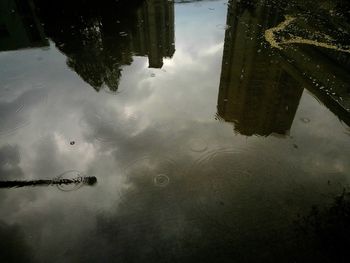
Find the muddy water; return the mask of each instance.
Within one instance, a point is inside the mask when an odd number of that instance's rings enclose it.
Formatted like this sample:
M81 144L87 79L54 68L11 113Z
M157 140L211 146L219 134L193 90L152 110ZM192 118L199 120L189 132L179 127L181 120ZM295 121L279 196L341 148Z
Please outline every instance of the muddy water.
M134 1L32 1L1 1L0 7L0 185L0 199L0 262L348 262L350 240L350 187L350 115L349 4L345 1L300 1L256 0L178 1L158 0ZM83 178L94 178L92 183Z

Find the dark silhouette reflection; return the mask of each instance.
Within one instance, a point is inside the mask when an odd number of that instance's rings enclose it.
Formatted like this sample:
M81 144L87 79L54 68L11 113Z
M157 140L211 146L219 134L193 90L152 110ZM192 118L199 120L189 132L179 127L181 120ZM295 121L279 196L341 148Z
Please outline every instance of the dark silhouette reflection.
M350 127L350 54L345 52L308 45L297 45L285 46L280 54L284 58L284 62L295 79L301 82L306 89L310 92L329 109ZM318 41L327 43L327 39L334 39L330 42L337 47L348 49L350 42L350 33L344 28L349 28L350 22L347 15L350 11L350 4L346 1L337 0L330 2L326 0L320 1L319 5L315 6L313 1L309 0L307 1L298 1L297 4L286 9L285 13L297 17L304 16L306 19L296 19L293 25L281 35L287 39L294 36L299 36L306 39L313 39ZM314 10L311 16L309 10Z
M163 65L163 57L172 57L175 51L174 38L174 4L172 1L152 0L143 2L141 9L140 7L137 11L137 19L138 25L136 30L133 35L133 39L132 43L135 54L141 56L148 56L149 60L149 68L161 68Z
M174 52L174 2L164 0L130 1L106 1L102 4L98 1L61 1L52 3L47 1L37 0L36 5L40 19L43 23L46 35L54 41L59 50L67 56L67 64L71 68L97 91L106 86L112 91L117 91L122 71L122 66L131 64L133 55L148 56L150 67L159 68L163 65L163 57L171 57Z
M23 48L32 47L41 47L48 46L48 42L44 35L43 29L37 18L32 1L22 1L9 0L5 1L0 1L0 51L14 50Z
M310 259L315 262L348 262L350 251L348 247L350 243L350 192L344 191L341 195L337 196L329 207L325 209L321 209L316 206L313 207L308 216L300 217L296 224L296 229L302 245L299 251L305 255L309 255Z
M294 27L285 33L285 37L291 35L306 37L312 36L321 30L343 43L346 37L335 35L324 28L317 28L312 25L325 24L333 28L335 23L348 25L346 21L336 21L325 12L330 10L324 7L319 7L313 16L307 15L307 6L304 2L289 4L279 1L271 5L271 0L266 2L247 0L240 1L230 1L227 16L227 24L229 28L226 31L217 109L219 117L229 122L233 122L235 131L245 135L257 135L266 136L273 133L286 134L290 130L304 87L312 92L319 100L342 120L350 125L350 84L349 74L346 72L349 66L349 58L348 54L320 48L302 45L279 50L270 46L264 38L264 34L267 29L274 27L284 19L284 15L303 14L309 19L311 26L297 20ZM335 4L334 8L340 6Z
M262 48L261 43L264 30L273 24L276 20L277 14L273 14L269 13L267 7L263 5L257 4L253 1L231 1L228 9L227 20L227 24L230 28L226 30L223 60L218 99L218 115L226 121L235 123L235 131L245 135L259 135L266 136L272 133L286 134L291 127L302 92L301 84L292 77L281 65L280 61L276 60L271 62L266 50Z
M59 185L57 186L66 185L77 185L79 184L92 186L96 184L97 182L97 178L93 176L94 177L81 177L70 179L64 179L44 180L40 180L20 181L0 181L0 188L15 188L29 186L42 186Z

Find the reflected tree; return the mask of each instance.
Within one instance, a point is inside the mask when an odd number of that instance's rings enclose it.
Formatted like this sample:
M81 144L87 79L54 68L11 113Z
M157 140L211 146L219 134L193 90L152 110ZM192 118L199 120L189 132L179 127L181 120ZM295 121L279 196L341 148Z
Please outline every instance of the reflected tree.
M131 64L133 55L149 56L150 67L162 67L162 57L171 57L174 51L173 47L174 38L173 27L174 29L173 3L166 0L126 1L117 1L107 0L102 3L98 1L67 1L49 2L41 0L35 0L36 9L47 36L54 41L58 49L67 56L67 65L97 91L106 86L112 91L117 91L122 72L122 66Z
M37 12L43 24L46 35L55 42L57 48L67 56L67 64L72 69L85 81L98 91L106 84L112 91L117 91L121 70L120 66L130 64L132 60L132 56L129 43L130 36L127 34L135 24L135 18L134 9L138 6L140 1L132 1L132 4L127 4L125 0L120 2L112 1L107 1L103 4L97 1L69 1L49 2L40 0L35 1ZM125 35L120 34L125 31Z

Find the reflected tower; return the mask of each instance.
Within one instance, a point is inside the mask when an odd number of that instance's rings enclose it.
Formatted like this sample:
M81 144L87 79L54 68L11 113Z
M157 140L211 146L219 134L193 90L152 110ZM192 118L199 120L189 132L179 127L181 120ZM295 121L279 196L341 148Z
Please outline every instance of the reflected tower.
M243 135L256 135L267 136L273 133L284 135L288 133L291 127L303 90L300 83L296 80L284 69L280 60L276 58L272 59L262 45L263 41L264 30L276 22L279 17L278 13L273 11L267 6L257 1L248 0L244 1L231 1L228 8L227 23L229 27L226 31L217 108L219 117L228 122L233 122L235 131Z
M161 68L163 64L163 57L171 58L175 52L174 39L174 2L166 0L146 0L137 12L137 18L138 22L137 29L133 37L133 48L136 55L143 56L148 56L150 68Z

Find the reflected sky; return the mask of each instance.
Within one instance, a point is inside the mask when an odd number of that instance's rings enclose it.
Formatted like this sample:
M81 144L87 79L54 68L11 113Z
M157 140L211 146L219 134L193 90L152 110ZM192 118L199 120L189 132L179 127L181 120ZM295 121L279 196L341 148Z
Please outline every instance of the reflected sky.
M346 49L348 22L341 13L349 7L341 1L325 2L317 9L310 9L309 2L296 1L286 4L282 1L176 1L156 0L140 1L130 6L124 3L92 3L82 7L80 1L73 5L67 1L53 4L38 0L22 7L9 0L0 22L0 181L54 179L68 171L74 170L97 178L97 185L66 192L53 187L0 189L0 238L10 242L0 248L0 252L8 251L5 262L154 262L289 262L303 262L312 255L324 262L345 262L345 250L322 255L322 248L312 245L300 248L293 221L308 214L312 206L327 207L349 184L350 161L349 120L349 58L346 53L302 44L285 45L282 51L273 47L264 39L264 32L284 21L284 15L299 15L299 19L287 33L323 41L325 33ZM42 41L31 36L38 31ZM310 25L307 20L320 22Z

